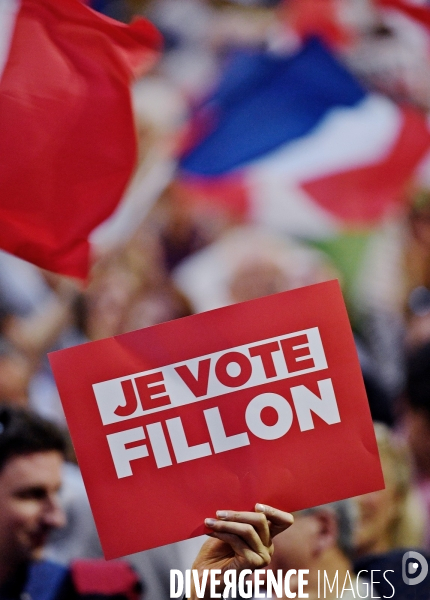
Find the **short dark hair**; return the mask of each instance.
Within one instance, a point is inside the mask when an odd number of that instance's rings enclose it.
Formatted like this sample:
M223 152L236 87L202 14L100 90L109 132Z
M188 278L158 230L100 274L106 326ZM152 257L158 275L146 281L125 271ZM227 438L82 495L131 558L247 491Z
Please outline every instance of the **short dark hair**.
M57 451L64 456L66 455L67 446L65 437L59 428L51 422L28 410L15 407L9 404L0 403L0 473L8 460L16 456L26 455L38 452Z
M407 373L406 390L407 402L412 408L423 411L430 420L430 342L427 342L411 353L407 362Z

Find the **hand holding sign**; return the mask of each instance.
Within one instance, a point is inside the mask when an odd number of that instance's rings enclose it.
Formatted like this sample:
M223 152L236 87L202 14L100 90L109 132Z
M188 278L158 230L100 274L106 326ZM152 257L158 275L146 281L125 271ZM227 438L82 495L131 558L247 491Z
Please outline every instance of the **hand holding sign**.
M229 570L240 572L246 569L262 568L269 564L273 553L273 547L272 538L289 527L293 523L294 519L292 515L274 508L256 503L256 512L217 511L217 519L206 519L204 524L212 530L211 539L207 540L200 551L192 567L199 572L199 579L201 583L204 570L220 570L219 580L220 584L217 589L218 594L224 590L224 573ZM193 599L197 597L193 579L191 585L191 598ZM210 588L207 584L204 598L210 598Z

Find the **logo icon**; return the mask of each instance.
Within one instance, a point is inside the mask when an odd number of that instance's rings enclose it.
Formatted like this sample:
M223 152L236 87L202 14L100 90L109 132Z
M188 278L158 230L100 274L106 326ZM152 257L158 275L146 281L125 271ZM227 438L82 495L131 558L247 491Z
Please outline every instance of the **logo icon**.
M416 585L422 582L426 577L428 573L428 563L423 555L415 551L408 551L403 555L402 564L402 577L405 584L410 585Z

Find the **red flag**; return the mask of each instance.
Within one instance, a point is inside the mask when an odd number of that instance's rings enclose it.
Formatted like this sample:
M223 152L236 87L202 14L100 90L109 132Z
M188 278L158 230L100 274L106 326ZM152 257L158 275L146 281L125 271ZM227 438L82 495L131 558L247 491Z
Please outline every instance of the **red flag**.
M136 140L129 87L131 80L153 64L161 45L161 36L150 23L142 19L129 26L100 15L77 0L7 0L1 4L0 27L0 247L49 270L81 278L88 275L90 250L89 236L93 230L110 216L117 206L134 169L136 158Z

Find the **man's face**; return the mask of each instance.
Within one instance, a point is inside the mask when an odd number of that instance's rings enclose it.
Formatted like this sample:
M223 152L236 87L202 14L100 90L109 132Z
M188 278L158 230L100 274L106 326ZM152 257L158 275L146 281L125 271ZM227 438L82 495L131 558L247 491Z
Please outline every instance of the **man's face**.
M318 522L313 514L304 514L299 512L294 515L295 520L293 526L279 534L274 539L274 552L270 566L274 571L281 569L285 572L290 569L309 569L312 564L314 553L315 545L318 538Z
M403 509L403 498L396 474L398 466L394 458L380 451L385 483L385 489L362 495L355 498L358 508L358 515L354 543L356 550L361 554L379 553L390 550L392 530Z
M61 484L61 470L63 462L62 455L56 451L48 451L13 457L7 462L0 473L0 561L6 564L13 564L39 557L49 534L52 530L65 525L65 516L58 502L58 494Z

